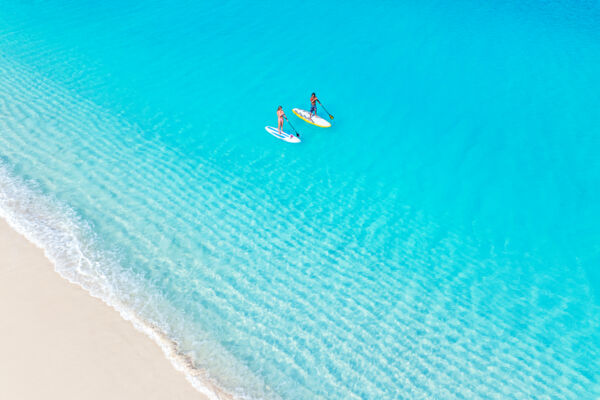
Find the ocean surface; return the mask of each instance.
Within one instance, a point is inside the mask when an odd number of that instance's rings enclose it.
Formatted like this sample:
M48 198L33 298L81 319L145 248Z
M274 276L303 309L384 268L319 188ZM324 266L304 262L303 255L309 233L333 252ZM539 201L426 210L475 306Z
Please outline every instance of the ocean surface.
M583 0L389 1L183 1L1 0L0 5L0 215L46 251L59 273L113 306L161 344L172 361L198 389L210 394L216 390L247 399L597 399L600 395L600 2ZM335 118L329 130L307 125L291 113L293 107L308 108L313 90ZM264 125L276 125L276 106L282 105L303 143L287 144L264 132Z

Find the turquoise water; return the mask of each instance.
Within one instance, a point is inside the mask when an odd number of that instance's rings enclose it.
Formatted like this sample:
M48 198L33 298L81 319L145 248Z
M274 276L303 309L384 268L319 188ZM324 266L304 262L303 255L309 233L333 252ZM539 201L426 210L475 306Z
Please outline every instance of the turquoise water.
M0 213L48 253L60 273L114 306L162 344L169 357L201 391L217 388L240 397L274 399L560 398L589 399L600 397L600 111L600 5L595 1L379 2L295 2L61 1L0 3ZM292 107L307 108L312 90L335 116L332 129L320 129L304 123L290 113ZM263 126L276 124L275 109L281 104L304 141L296 146L267 135Z

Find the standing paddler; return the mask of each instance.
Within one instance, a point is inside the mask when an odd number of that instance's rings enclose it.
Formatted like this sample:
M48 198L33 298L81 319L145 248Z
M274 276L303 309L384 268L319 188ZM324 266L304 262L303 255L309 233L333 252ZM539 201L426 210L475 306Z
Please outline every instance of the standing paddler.
M278 127L279 133L281 136L283 124L284 122L284 117L287 121L287 118L282 108L282 106L279 106L277 110L278 122Z
M314 112L315 117L317 113L317 111L316 103L317 103L321 104L315 93L313 92L310 99L311 104L310 115L311 120Z

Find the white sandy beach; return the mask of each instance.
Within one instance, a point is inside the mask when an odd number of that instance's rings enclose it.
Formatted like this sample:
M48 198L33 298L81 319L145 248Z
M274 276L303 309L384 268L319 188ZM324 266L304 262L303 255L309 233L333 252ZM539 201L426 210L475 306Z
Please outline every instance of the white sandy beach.
M60 277L42 251L13 230L0 218L0 399L14 400L41 399L104 399L206 399L203 395L196 391L180 372L176 371L156 344L126 321L114 310L82 289Z

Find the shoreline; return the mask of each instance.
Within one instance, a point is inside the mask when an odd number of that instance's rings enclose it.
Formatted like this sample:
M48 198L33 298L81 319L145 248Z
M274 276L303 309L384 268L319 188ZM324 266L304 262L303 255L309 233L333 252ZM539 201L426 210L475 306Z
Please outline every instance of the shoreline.
M0 334L0 398L37 399L80 399L191 399L204 400L208 398L194 388L183 373L176 370L155 341L135 328L131 322L124 320L118 312L80 287L61 277L41 250L11 227L4 218L0 218L0 313L3 317L3 327Z

